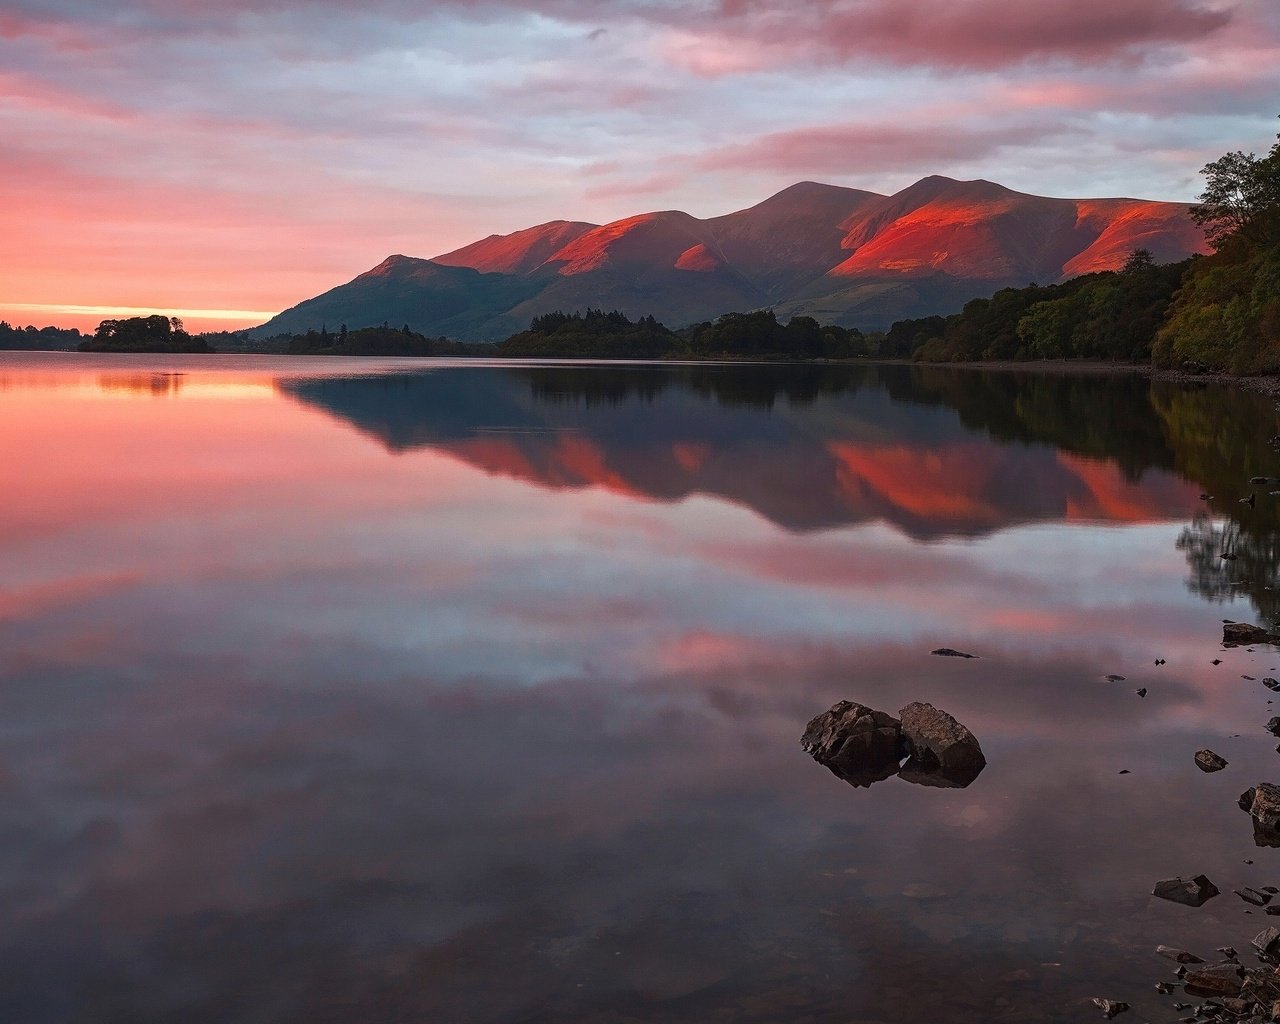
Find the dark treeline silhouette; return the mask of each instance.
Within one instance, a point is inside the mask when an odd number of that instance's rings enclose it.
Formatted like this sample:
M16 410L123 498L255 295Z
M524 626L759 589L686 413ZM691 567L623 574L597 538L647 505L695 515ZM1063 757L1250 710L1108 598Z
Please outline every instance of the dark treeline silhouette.
M757 358L848 358L868 354L862 331L833 325L822 325L812 317L798 315L783 326L771 309L744 314L732 313L722 316L715 321L692 325L679 332L681 353L692 358L740 357Z
M670 356L676 348L676 336L651 316L645 316L634 322L616 310L609 312L588 308L585 313L556 311L534 318L528 330L512 336L496 346L496 353L505 357L573 357L650 359Z
M85 338L78 329L64 329L48 326L40 328L34 326L16 327L0 319L0 350L43 350L74 351Z
M811 317L794 317L784 326L772 310L726 314L712 322L702 322L674 332L648 315L634 322L620 312L589 309L584 313L557 311L535 318L529 329L498 344L496 351L501 356L584 357L598 358L757 359L847 358L867 354L862 332L832 325L823 326Z
M308 331L305 335L285 336L282 351L288 354L362 356L397 356L418 357L472 355L493 355L493 347L455 342L443 337L432 338L413 331L408 324L396 329L385 323L379 327L368 327L351 330L343 323L336 332L330 332L326 326L319 331Z

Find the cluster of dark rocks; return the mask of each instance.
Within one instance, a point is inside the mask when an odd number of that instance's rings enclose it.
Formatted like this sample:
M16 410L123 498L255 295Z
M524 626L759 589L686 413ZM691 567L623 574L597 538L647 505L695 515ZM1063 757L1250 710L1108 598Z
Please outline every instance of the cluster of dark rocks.
M960 789L972 783L987 764L975 735L950 715L927 703L912 702L898 712L898 718L846 699L810 720L800 741L806 752L850 785L862 788L895 775L912 784Z
M1269 927L1254 938L1251 946L1261 965L1255 967L1243 965L1236 950L1228 945L1217 950L1224 958L1213 964L1190 952L1160 945L1155 952L1177 964L1176 976L1186 997L1202 1000L1197 1003L1176 1001L1171 1004L1184 1024L1203 1022L1241 1022L1245 1024L1280 1022L1280 928ZM1255 844L1261 847L1280 847L1280 786L1261 782L1240 795L1239 806L1251 815ZM1221 893L1205 875L1159 881L1153 890L1154 896L1196 908ZM1280 645L1280 637L1259 626L1227 621L1223 628L1223 646L1228 648L1258 644ZM1233 891L1243 902L1272 916L1280 916L1280 886L1245 887ZM1195 753L1195 763L1203 772L1216 772L1228 767L1228 762L1212 750L1204 749ZM1127 1003L1099 997L1092 1000L1108 1020L1130 1009ZM1179 991L1177 983L1157 982L1156 991L1169 996ZM1280 737L1280 717L1273 718L1266 728ZM1280 681L1268 678L1261 681L1269 690L1280 691Z
M1280 930L1271 926L1253 938L1252 948L1261 965L1254 967L1244 966L1234 948L1225 946L1218 949L1223 958L1215 963L1182 949L1160 945L1156 950L1157 954L1176 963L1175 975L1185 996L1203 1001L1196 1003L1174 1001L1173 1009L1184 1014L1179 1020L1188 1024L1196 1022L1241 1022L1245 1024L1266 1024L1280 1019ZM1178 983L1159 982L1154 986L1159 994L1172 995L1178 991ZM1105 1016L1116 1016L1102 1006Z
M910 703L895 716L846 699L810 720L800 741L806 752L851 786L862 787L896 776L914 784L960 788L970 785L987 765L977 738L951 715L926 703ZM1258 934L1251 944L1261 966L1244 966L1232 946L1218 949L1224 958L1214 964L1184 950L1160 945L1156 953L1175 962L1177 982L1156 982L1156 992L1169 996L1181 992L1199 1002L1174 1001L1171 1005L1185 1024L1232 1021L1247 1024L1280 1023L1280 928L1272 927ZM1251 815L1256 845L1280 848L1280 785L1260 783L1241 794L1238 805ZM1205 875L1157 881L1153 896L1197 908L1221 892ZM1280 647L1280 635L1255 625L1225 621L1222 646L1230 648L1264 643ZM1266 886L1233 890L1242 901L1273 916L1280 916L1280 887ZM1213 773L1229 767L1225 758L1210 749L1201 749L1193 757L1202 772ZM1108 1020L1131 1010L1127 1002L1100 996L1091 1000ZM974 656L948 647L930 652L937 656L970 659ZM1280 692L1280 681L1269 677L1261 681L1271 691ZM1280 738L1279 715L1268 722L1267 729ZM1109 674L1108 682L1124 682L1123 675ZM1146 687L1134 691L1143 698Z

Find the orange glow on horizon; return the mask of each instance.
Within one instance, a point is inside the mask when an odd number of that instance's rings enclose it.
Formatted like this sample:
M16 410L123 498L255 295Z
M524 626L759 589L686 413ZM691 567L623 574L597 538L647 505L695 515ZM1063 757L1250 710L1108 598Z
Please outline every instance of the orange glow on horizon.
M102 320L157 315L180 318L188 331L200 332L207 331L237 330L260 325L275 316L277 312L234 309L197 309L136 306L92 305L0 302L0 319L20 328L29 325L40 327L51 326L63 329L75 328L91 333Z

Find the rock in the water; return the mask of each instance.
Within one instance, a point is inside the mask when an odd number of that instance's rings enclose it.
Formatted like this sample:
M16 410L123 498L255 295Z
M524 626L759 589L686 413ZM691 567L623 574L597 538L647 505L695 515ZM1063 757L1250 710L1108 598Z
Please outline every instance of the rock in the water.
M899 773L905 780L927 785L962 788L972 783L987 765L979 743L970 731L949 714L926 703L914 702L899 711L902 731L909 741L911 754Z
M865 787L896 774L909 749L899 721L886 713L849 701L840 701L827 711L813 718L808 724L801 740L804 750L842 779L855 787Z
M1121 675L1115 674L1109 674L1105 676L1107 681L1114 682L1125 681L1125 677Z
M973 659L977 657L971 654L959 651L949 648L940 648L932 651L931 654L939 656L960 658L965 659Z
M1153 890L1152 894L1160 898L1192 907L1198 907L1220 893L1219 891L1205 875L1198 875L1188 879L1180 877L1157 882Z
M1194 756L1195 763L1203 772L1210 773L1222 770L1228 766L1228 762L1218 754L1206 748L1196 752Z
M1270 478L1263 476L1255 476L1250 478L1249 482L1252 484L1265 484L1269 482Z
M1275 691L1280 691L1280 680L1268 677L1262 680L1262 684L1270 690Z
M1156 954L1181 964L1198 964L1206 962L1201 958L1185 950L1174 947L1159 945L1156 950Z
M1255 845L1265 847L1280 847L1280 786L1267 783L1261 783L1242 794L1238 802L1240 807L1250 813L1253 823Z
M1092 1002L1102 1010L1104 1017L1111 1019L1124 1012L1128 1011L1130 1008L1129 1004L1122 1001L1108 999L1100 997L1094 997Z
M1245 978L1245 971L1240 964L1228 961L1223 963L1198 966L1188 971L1183 980L1188 993L1194 995L1219 996L1236 997L1241 992Z
M1148 691L1146 687L1142 687L1135 690L1135 693L1141 698L1145 698Z
M1223 644L1228 647L1241 646L1246 646L1250 644L1263 644L1280 645L1280 636L1272 634L1262 627L1245 623L1229 622L1223 626Z
M1248 887L1240 889L1234 890L1235 894L1246 902L1258 907L1265 907L1272 901L1272 894Z
M1280 716L1270 718L1265 728L1274 736L1280 737Z
M1280 929L1273 927L1269 927L1254 938L1251 943L1259 956L1273 963L1280 951Z
M970 784L986 765L976 737L950 715L928 704L914 703L900 711L901 721L887 714L851 701L841 701L809 722L801 740L804 749L844 781L862 788L897 774L910 783L959 789Z

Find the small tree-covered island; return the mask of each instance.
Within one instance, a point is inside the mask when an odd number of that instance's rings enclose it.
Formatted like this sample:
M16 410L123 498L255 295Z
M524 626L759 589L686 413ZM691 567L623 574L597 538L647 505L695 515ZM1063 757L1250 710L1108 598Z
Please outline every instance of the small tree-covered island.
M184 328L182 319L160 315L104 320L99 325L93 336L79 344L79 350L83 352L190 353L207 353L215 351L202 336L191 336Z

